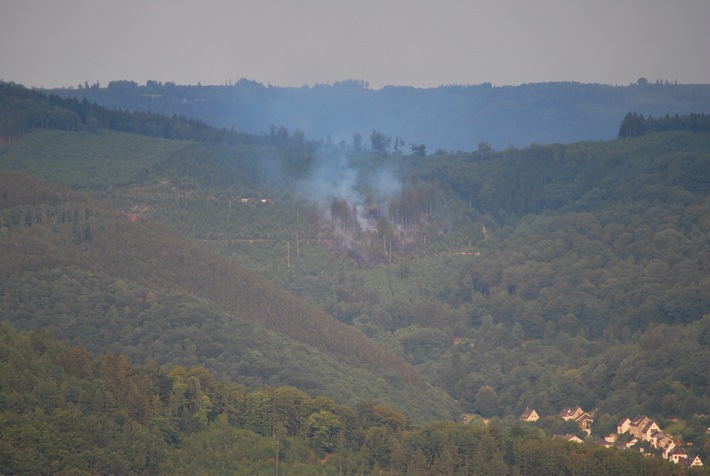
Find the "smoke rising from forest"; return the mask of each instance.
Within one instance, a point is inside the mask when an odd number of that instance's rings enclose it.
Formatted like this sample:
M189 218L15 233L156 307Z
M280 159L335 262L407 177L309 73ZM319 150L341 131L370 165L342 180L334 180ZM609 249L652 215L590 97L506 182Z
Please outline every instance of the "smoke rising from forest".
M363 199L357 187L360 180L358 170L352 166L348 157L340 151L332 151L321 149L315 156L315 160L306 176L299 184L300 191L317 204L329 202L334 197L344 198L348 197L358 203Z
M358 210L358 220L362 226L366 226L365 208L369 205L385 205L387 201L401 191L402 183L397 174L396 168L390 164L376 164L370 159L359 162L340 149L323 147L315 155L314 161L304 179L299 182L299 191L315 204L327 209L334 199L342 200Z
M312 163L298 185L299 192L319 208L319 231L331 246L333 251L347 256L362 266L366 266L392 260L392 250L399 247L393 243L393 234L397 227L390 219L390 201L401 195L403 184L399 177L398 170L391 157L374 158L370 155L351 155L338 148L324 146L316 152Z

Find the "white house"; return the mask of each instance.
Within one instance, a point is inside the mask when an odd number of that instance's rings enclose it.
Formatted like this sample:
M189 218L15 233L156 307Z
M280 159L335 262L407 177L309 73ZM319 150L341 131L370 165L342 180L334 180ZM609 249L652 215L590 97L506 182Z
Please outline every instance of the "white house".
M535 410L528 407L527 406L525 410L523 413L520 418L522 420L528 422L533 422L539 420L540 416L539 415Z

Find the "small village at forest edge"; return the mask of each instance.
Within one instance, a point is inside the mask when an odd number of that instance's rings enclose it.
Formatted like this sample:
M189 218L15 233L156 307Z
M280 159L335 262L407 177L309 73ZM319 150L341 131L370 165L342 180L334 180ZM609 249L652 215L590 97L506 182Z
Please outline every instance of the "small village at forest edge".
M691 457L688 452L683 446L680 440L665 433L655 422L645 415L641 415L631 419L626 417L617 423L617 431L595 442L604 447L622 449L636 448L647 456L658 456L673 463L689 467L702 467L703 463L700 457L696 455ZM587 412L579 406L565 408L558 416L566 421L574 421L587 436L591 436L591 428L594 421L595 411ZM527 407L520 417L523 422L534 422L540 420L540 416L535 409ZM582 439L575 435L559 435L571 442L584 443Z

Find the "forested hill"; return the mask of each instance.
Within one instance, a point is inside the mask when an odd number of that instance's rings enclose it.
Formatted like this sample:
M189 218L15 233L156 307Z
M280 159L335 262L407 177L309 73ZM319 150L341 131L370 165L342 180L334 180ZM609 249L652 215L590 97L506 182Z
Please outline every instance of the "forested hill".
M427 150L470 151L481 141L488 142L497 150L512 145L520 147L535 143L566 143L583 140L609 140L616 137L618 124L628 111L651 116L710 112L710 85L681 85L660 81L654 83L643 80L627 86L571 83L544 83L497 87L486 84L471 86L453 85L427 89L388 86L379 90L368 89L366 82L349 80L329 85L295 88L266 86L253 81L241 80L232 85L218 86L188 86L149 81L143 86L131 81L111 81L106 87L84 85L76 89L53 90L53 94L87 100L109 107L190 117L224 128L264 135L273 126L302 131L311 139L356 142L354 135L368 139L374 130L391 137L391 150L409 152L411 147L424 145ZM405 141L404 148L397 139Z
M89 270L137 282L149 289L165 289L188 293L217 304L237 317L286 334L309 345L331 352L355 358L370 365L376 365L412 384L424 384L416 370L369 340L362 333L335 320L318 309L305 303L228 260L193 242L168 227L150 220L108 209L74 192L41 182L34 178L12 173L0 173L0 187L3 191L0 206L4 235L2 275L6 277L61 266L76 265Z
M52 338L47 331L17 333L5 323L0 323L0 419L2 426L0 453L0 473L10 475L70 474L80 476L106 474L184 475L205 474L256 475L283 474L303 476L343 474L469 474L473 467L479 474L584 475L626 474L659 475L708 474L697 471L687 472L659 459L643 457L640 453L615 451L550 438L519 426L508 433L498 426L487 428L480 422L466 426L451 422L439 422L413 428L406 416L383 405L363 402L348 407L323 396L312 398L292 386L251 390L220 380L202 367L176 367L168 371L153 364L138 366L125 357L106 353L91 355L82 347L71 347Z
M174 115L170 117L149 112L107 108L88 101L62 97L52 94L47 95L20 85L0 81L0 144L12 144L32 129L56 129L70 131L82 129L94 132L101 128L138 134L147 136L215 143L225 142L233 145L237 143L250 144L266 141L256 135L217 128L197 119Z
M48 326L59 334L99 351L103 344L130 354L172 363L170 355L181 348L190 362L218 362L213 367L239 380L242 373L268 376L322 390L334 387L344 390L339 397L364 399L369 393L380 394L388 390L369 388L357 375L369 373L423 396L429 393L419 371L354 328L338 322L319 309L273 285L205 247L152 220L113 210L77 193L18 174L0 172L0 226L2 245L2 314L18 326ZM275 338L260 335L255 326L283 335L296 342L274 352ZM301 365L311 364L308 370L279 369L279 361L298 361L301 351L307 354ZM179 337L173 344L155 332L161 329L177 329L195 334ZM420 403L428 402L430 414L446 414L446 397L435 402L424 396ZM260 361L255 368L238 364L271 352L277 354L273 362ZM152 336L166 342L161 346L168 355L161 355L148 337ZM256 341L245 344L238 334L250 333ZM22 295L30 288L46 290L31 297ZM54 322L50 309L65 309ZM86 305L91 294L104 304ZM315 352L324 360L320 361L307 357ZM403 402L391 388L393 401Z
M710 138L703 115L656 114L657 120L625 111L609 124L616 139L495 149L483 142L472 152L401 154L379 131L369 137L372 145L307 142L302 132L275 128L266 135L230 140L232 132L174 117L103 109L91 103L19 89L6 94L0 131L11 132L0 149L0 168L44 179L8 174L0 189L5 205L1 217L0 314L18 328L48 327L63 340L91 343L90 352L121 352L141 363L153 355L160 365L200 365L251 387L288 385L350 403L370 397L423 421L449 417L458 408L510 429L528 406L543 416L534 426L548 434L575 433L592 444L614 432L619 419L644 413L706 461L710 458L710 378L706 364L710 359ZM557 416L565 407L596 409L590 436ZM624 134L625 123L643 117L645 132ZM443 454L471 456L454 447L446 431ZM14 117L22 117L23 132L14 136ZM382 458L381 467L393 468L393 458ZM74 117L71 128L54 118ZM163 124L162 133L142 125ZM389 437L374 431L375 442ZM134 124L119 132L110 127Z

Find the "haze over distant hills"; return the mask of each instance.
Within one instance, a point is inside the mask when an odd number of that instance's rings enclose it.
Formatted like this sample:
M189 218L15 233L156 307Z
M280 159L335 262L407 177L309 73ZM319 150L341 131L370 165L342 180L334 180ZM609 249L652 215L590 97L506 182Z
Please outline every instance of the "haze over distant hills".
M471 151L481 142L488 142L496 151L511 146L522 147L534 143L566 143L583 140L609 140L615 137L621 120L628 111L655 116L710 112L710 85L684 85L659 81L652 83L642 78L636 83L626 86L561 82L523 84L519 86L455 85L426 89L398 86L388 86L378 90L369 89L366 81L348 80L329 85L296 88L268 86L246 79L224 86L189 86L149 81L144 85L122 80L110 82L106 87L83 85L78 89L52 90L55 94L89 100L105 106L198 118L212 125L259 134L266 132L273 126L303 131L309 139L351 143L356 132L367 140L374 130L405 142L396 144L406 155L415 145L424 145L426 150Z
M601 446L623 417L645 414L693 455L710 461L710 372L710 114L659 115L654 119L628 111L613 120L614 139L496 149L477 143L473 152L410 153L388 129L345 142L307 139L302 130L275 126L259 134L216 128L196 118L117 109L0 82L0 317L0 422L0 474L39 474L147 474L198 474L217 463L228 465L212 474L273 474L276 463L288 474L351 474L470 474L473 466L482 474L709 474L663 461L660 452L646 444L644 452L607 450ZM212 88L118 82L106 89L82 88L144 100L151 86L158 101L200 105L202 101L179 96ZM559 414L564 408L593 409L591 435ZM322 87L336 96L382 94L356 83ZM683 91L682 86L640 84L628 91ZM252 88L267 98L281 90L245 82L231 88ZM548 436L573 433L588 444L577 445ZM542 416L535 424L518 420L527 407Z

